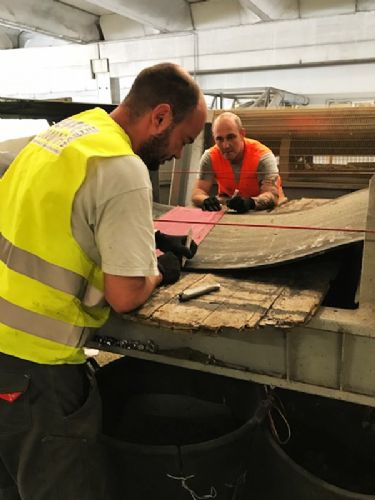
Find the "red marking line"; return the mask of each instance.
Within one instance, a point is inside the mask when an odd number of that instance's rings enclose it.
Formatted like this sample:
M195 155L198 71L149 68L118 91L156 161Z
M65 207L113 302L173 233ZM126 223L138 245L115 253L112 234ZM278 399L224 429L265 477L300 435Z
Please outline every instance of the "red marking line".
M346 228L324 227L300 226L279 225L267 224L254 224L242 223L210 222L194 220L175 220L163 218L155 220L155 222L162 223L172 223L208 225L230 226L239 227L248 227L278 229L302 230L321 231L347 232L358 233L371 233L375 234L375 229L362 229Z

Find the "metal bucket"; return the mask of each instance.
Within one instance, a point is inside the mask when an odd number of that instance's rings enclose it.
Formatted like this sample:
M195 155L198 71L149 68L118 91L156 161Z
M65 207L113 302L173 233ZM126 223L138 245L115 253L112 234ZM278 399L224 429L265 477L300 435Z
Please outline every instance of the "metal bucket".
M255 433L267 410L267 404L263 402L257 384L132 358L122 358L100 369L97 374L99 387L103 398L104 418L104 434L103 439L112 469L116 500L178 500L201 499L236 500L242 498Z

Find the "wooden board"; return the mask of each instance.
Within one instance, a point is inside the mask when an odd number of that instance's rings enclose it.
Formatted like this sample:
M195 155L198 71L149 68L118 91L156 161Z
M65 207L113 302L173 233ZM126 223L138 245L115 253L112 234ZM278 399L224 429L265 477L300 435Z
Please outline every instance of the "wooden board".
M160 288L141 308L125 317L133 320L180 330L204 330L215 333L229 329L241 330L270 325L280 328L285 328L306 323L312 316L323 299L331 281L337 275L338 263L324 256L318 258L271 270L271 269L233 274L207 274L185 273L179 282L173 285ZM192 287L219 282L222 289L186 302L180 302L178 296L183 291Z

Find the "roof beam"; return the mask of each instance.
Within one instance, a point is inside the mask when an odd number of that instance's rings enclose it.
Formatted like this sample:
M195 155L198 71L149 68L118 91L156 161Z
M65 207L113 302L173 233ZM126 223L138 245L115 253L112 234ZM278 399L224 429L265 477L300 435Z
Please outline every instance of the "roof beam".
M91 4L98 5L110 11L138 22L142 24L150 26L163 32L173 32L193 29L192 20L189 5L185 0L159 0L157 1L143 0L109 0L89 0Z
M243 8L247 9L254 13L263 21L270 21L284 19L294 19L299 17L299 11L298 0L278 0L278 2L271 2L268 0L239 0Z
M98 16L84 12L73 7L50 0L44 0L41 2L38 0L2 0L0 4L0 25L14 29L41 33L46 35L79 43L85 43L100 41L100 34L97 26Z

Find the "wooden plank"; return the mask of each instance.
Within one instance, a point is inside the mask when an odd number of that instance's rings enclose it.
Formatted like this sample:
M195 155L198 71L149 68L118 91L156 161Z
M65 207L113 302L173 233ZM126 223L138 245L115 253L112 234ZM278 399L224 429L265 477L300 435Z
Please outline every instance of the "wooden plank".
M171 300L177 297L180 292L192 286L196 286L202 278L202 275L198 274L189 273L182 276L182 278L175 284L165 287L160 287L143 306L135 312L123 316L128 317L137 317L138 319L145 320L151 319L152 315L160 308Z
M173 285L161 288L138 310L128 315L132 319L160 325L173 329L192 330L200 329L213 333L229 328L240 330L269 325L279 328L286 328L306 322L316 310L323 299L332 279L337 273L338 263L326 257L306 262L300 262L293 265L232 275L204 274L185 273L179 282ZM220 290L183 303L179 301L178 294L189 288L218 282L221 286Z
M183 328L193 329L201 327L206 317L218 308L221 304L216 301L216 297L212 300L212 296L222 292L214 292L211 294L205 295L187 302L180 302L177 295L167 303L164 304L153 313L152 320L157 322L161 325L176 328ZM201 279L193 285L195 286L220 282L214 275L200 275ZM184 291L187 287L185 287L179 291Z
M221 328L235 328L240 330L244 328L255 327L258 322L267 312L278 295L283 288L277 285L263 284L252 281L232 280L221 280L222 288L222 301L223 307L218 308L215 312L210 314L202 324L202 327L214 330L218 330Z
M308 321L315 312L328 290L330 282L335 276L337 272L337 263L329 258L324 260L319 260L319 266L315 266L313 262L305 262L302 268L302 262L295 266L296 273L291 278L290 283L284 289L271 308L260 322L259 326L275 326L281 328L287 328Z
M273 305L259 322L259 326L273 326L281 328L288 328L297 324L303 323L311 317L321 303L322 295L321 290L304 290L302 293L290 287L286 287L275 301Z

